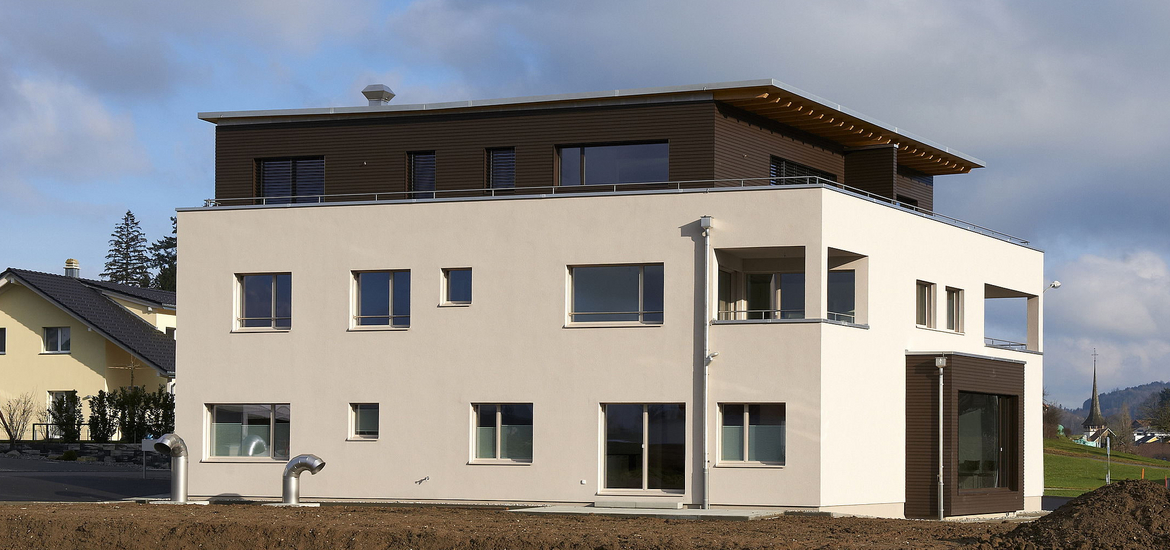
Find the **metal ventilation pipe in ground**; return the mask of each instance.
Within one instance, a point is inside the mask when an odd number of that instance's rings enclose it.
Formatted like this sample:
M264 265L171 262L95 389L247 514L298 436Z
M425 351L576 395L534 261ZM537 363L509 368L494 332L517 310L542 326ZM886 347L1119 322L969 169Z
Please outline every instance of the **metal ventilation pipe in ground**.
M188 449L181 437L172 433L164 435L155 442L154 447L157 452L171 457L171 501L178 503L187 503L187 475Z
M299 497L299 477L301 473L307 471L311 474L315 475L325 466L325 462L318 456L311 454L303 454L295 457L286 464L283 477L282 503L288 505L295 505L300 504Z

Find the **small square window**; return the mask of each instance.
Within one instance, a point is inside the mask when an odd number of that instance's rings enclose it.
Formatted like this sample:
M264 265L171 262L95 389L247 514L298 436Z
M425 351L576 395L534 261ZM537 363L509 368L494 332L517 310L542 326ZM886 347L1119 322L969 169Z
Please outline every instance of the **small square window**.
M474 404L475 420L475 441L474 458L478 460L508 460L516 462L532 462L533 452L533 405L529 404Z
M355 403L351 405L351 438L360 439L377 439L379 435L379 404L375 403Z
M410 299L411 275L409 270L397 270L393 271L369 271L353 273L355 286L353 316L353 326L357 328L387 326L398 328L406 328L410 326Z
M472 268L451 268L443 270L445 291L444 302L450 304L470 304L472 301Z
M46 327L44 330L44 353L60 353L65 354L70 353L71 347L70 327Z
M741 462L783 465L785 461L785 424L786 420L785 404L722 404L721 449L720 460L724 462Z

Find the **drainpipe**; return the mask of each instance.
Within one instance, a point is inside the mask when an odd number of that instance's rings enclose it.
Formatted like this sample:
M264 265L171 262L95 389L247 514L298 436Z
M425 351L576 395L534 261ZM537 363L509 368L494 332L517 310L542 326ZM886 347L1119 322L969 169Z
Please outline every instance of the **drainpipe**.
M299 477L301 473L307 471L314 476L325 466L325 462L317 456L312 454L303 454L295 457L287 463L283 473L282 494L282 503L288 505L299 505Z
M938 464L937 483L938 493L937 497L938 519L943 521L944 517L944 425L944 367L946 366L947 360L945 356L936 357L935 364L938 369L938 383L939 387L938 396Z
M711 282L710 277L710 258L711 254L710 233L713 219L709 216L703 216L700 220L700 225L704 239L703 281L704 289L703 316L703 376L702 381L703 389L702 416L703 420L702 433L704 457L703 476L703 494L702 509L710 509L710 489L709 416L708 404L709 398L709 366L714 356L710 351L710 341L709 334L711 322L710 307Z

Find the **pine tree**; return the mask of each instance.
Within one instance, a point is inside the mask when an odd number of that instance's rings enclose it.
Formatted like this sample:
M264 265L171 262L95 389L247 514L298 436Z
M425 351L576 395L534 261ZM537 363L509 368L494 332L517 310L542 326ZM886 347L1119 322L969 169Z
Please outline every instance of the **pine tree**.
M109 241L110 247L101 277L106 280L116 283L144 287L150 286L149 260L146 246L147 240L132 212L128 210L120 223L116 225Z
M177 269L177 218L172 216L172 234L156 241L150 246L150 267L157 269L157 275L153 278L151 286L159 290L176 291Z

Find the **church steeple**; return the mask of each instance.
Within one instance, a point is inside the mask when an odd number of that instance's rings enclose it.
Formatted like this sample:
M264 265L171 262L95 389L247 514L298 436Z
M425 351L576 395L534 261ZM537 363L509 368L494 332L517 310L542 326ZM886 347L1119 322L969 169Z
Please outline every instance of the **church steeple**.
M1082 425L1084 429L1092 431L1106 426L1106 422L1101 412L1098 394L1096 371L1096 360L1097 354L1094 347L1093 356L1093 382L1090 411L1088 416Z

